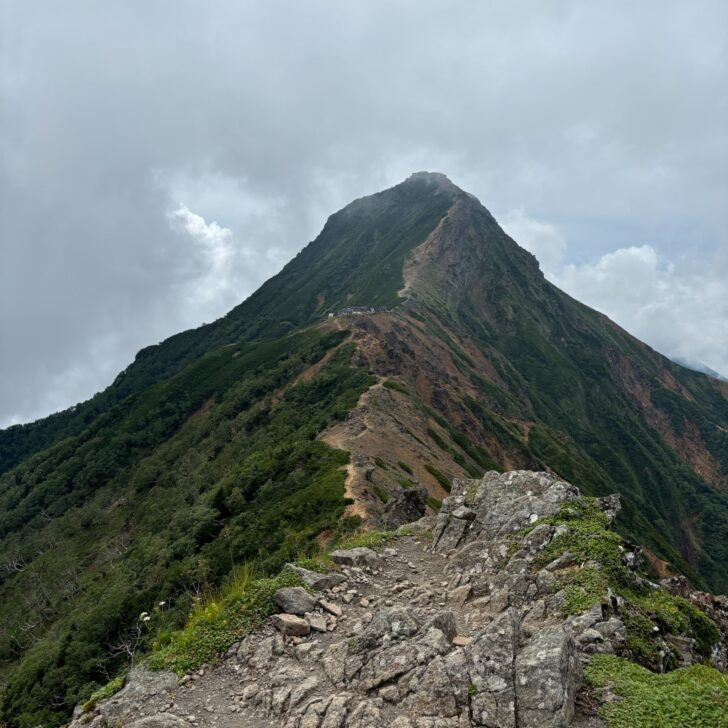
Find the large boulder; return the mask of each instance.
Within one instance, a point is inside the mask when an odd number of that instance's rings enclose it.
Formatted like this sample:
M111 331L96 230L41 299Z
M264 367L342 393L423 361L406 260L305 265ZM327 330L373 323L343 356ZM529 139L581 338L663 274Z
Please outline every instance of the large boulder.
M471 701L471 710L473 725L489 728L516 728L516 702L513 667L520 639L521 630L519 617L515 609L509 608L483 629L466 648L465 653L472 694Z
M285 587L277 590L273 596L273 600L282 612L302 616L308 612L312 612L315 608L317 603L316 599L309 594L306 590L301 587Z
M574 714L574 698L581 679L581 665L574 640L561 626L541 630L535 634L517 655L515 663L515 684L520 728L564 728L570 724Z
M516 471L504 473L489 471L479 480L454 480L451 494L442 504L433 535L433 543L438 551L448 551L478 539L493 539L517 532L541 519L556 514L563 503L577 500L580 496L578 488L546 472ZM607 505L613 509L615 504L610 501Z
M323 573L309 570L294 564L288 563L285 567L296 574L303 582L307 586L314 591L324 591L340 584L347 580L343 574L332 572Z
M378 563L379 559L378 555L371 549L364 547L358 547L354 548L334 551L330 554L330 558L336 563L348 566L372 566Z
M382 528L393 530L404 524L410 523L418 520L425 515L426 510L427 490L421 486L411 488L403 489L391 498L386 504L379 520Z
M150 671L143 667L136 667L130 671L125 687L109 699L101 702L98 707L103 720L112 728L127 726L144 715L144 711L147 706L154 698L168 694L178 686L178 678L174 673L163 671Z
M413 636L419 631L420 627L419 621L414 610L408 607L397 606L381 610L376 613L370 623L354 641L352 645L354 651L361 651L372 650L387 641L401 639Z
M311 628L307 621L295 615L283 613L271 616L271 622L283 635L290 636L300 637L310 634Z

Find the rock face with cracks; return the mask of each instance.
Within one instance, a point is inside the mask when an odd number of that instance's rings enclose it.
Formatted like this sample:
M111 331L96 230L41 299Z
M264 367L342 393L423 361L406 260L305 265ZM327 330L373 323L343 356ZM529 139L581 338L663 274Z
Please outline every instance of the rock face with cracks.
M552 728L603 725L598 717L585 714L578 697L584 665L595 652L623 654L626 630L617 604L606 600L564 618L565 591L559 586L560 569L575 569L567 552L543 567L543 554L564 529L550 521L555 514L582 499L577 488L549 474L520 471L505 474L487 473L482 480L456 481L435 522L421 521L377 553L364 548L337 551L331 555L342 571L325 575L302 571L308 589L281 589L273 599L287 612L273 616L267 625L231 647L220 663L184 677L135 669L121 692L98 705L92 713L78 715L71 726L218 726L222 728L475 728ZM596 499L605 523L611 523L619 508L618 498ZM429 525L431 537L422 535Z

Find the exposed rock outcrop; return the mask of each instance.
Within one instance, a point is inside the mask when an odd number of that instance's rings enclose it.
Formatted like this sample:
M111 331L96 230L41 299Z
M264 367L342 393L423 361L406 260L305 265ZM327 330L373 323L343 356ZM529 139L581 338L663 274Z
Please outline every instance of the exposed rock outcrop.
M379 520L382 527L386 529L395 529L404 524L416 521L425 515L427 495L427 490L421 486L416 486L411 488L402 490L395 495L385 504L383 513Z
M584 664L596 653L627 654L624 604L608 589L594 597L564 585L583 583L574 574L600 575L600 563L579 560L568 550L552 553L571 529L569 515L587 511L606 529L620 507L614 497L583 501L576 487L549 474L520 471L505 474L487 473L482 480L456 481L437 518L432 537L402 536L378 553L364 547L337 551L331 557L343 568L337 576L300 572L311 589L328 584L314 595L299 589L280 589L274 600L290 613L276 614L265 628L235 644L220 664L184 678L180 686L175 675L134 670L124 690L98 706L96 713L77 719L72 728L85 723L94 727L130 725L312 728L561 728L586 719L577 699ZM687 643L674 646L688 661L696 648ZM711 646L719 661L725 657L725 644ZM707 606L717 613L726 606L721 599ZM600 720L592 715L580 725L600 726ZM673 583L673 590L688 589L681 581ZM618 536L609 536L607 542L617 548Z

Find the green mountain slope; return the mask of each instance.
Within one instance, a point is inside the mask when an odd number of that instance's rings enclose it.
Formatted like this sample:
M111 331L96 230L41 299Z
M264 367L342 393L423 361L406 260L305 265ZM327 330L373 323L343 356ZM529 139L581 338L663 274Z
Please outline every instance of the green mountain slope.
M673 364L599 314L568 297L545 280L534 258L508 237L479 202L440 175L420 173L394 188L354 202L330 218L320 235L278 274L222 319L143 350L109 388L86 403L36 423L0 431L0 678L3 683L0 716L9 726L59 725L72 708L124 666L139 613L165 601L154 633L142 632L137 649L148 649L183 621L198 594L219 584L238 566L253 559L261 571L273 571L289 558L317 551L317 540L357 523L344 515L346 486L361 513L375 523L385 501L418 478L428 489L435 508L450 478L494 468L548 468L595 494L623 493L625 532L702 585L728 591L728 385ZM329 311L357 305L390 309L370 316L325 317Z
M317 320L326 312L347 306L366 305L390 307L398 303L397 291L403 286L402 273L404 259L411 248L421 243L446 213L460 191L440 176L420 174L389 190L355 201L330 217L319 236L242 304L217 321L173 336L161 343L141 350L133 362L109 388L86 403L31 424L12 427L0 432L0 472L4 472L24 458L68 434L77 434L102 412L127 397L174 373L214 348L239 340L276 338Z

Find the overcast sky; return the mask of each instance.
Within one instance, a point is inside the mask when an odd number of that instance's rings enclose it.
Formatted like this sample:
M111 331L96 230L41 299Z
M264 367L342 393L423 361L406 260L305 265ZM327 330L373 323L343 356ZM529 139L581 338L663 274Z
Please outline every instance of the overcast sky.
M330 1L110 0L2 0L0 9L0 426L33 419L87 398L110 383L141 347L223 314L274 273L319 231L328 215L352 199L392 185L418 169L441 171L481 200L521 244L534 252L551 279L576 297L599 309L663 353L703 362L728 376L728 2L678 2L513 2L405 0Z

